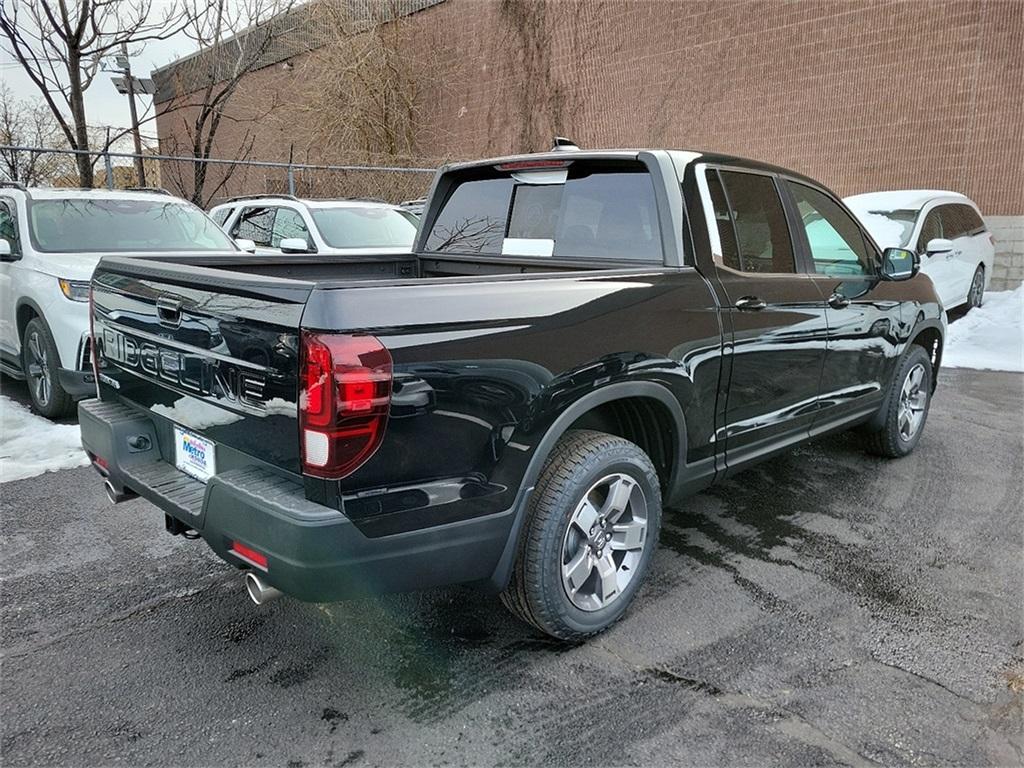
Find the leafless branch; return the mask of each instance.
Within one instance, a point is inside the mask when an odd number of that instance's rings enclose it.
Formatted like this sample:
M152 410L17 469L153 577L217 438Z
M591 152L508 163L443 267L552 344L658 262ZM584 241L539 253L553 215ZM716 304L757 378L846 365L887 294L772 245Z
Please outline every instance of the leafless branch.
M184 6L173 0L156 8L151 0L0 0L0 49L19 63L40 94L70 148L81 150L91 149L84 97L100 70L102 61L126 44L138 47L149 41L167 38L183 30L192 20ZM88 155L78 155L77 164L81 186L93 186L92 162Z

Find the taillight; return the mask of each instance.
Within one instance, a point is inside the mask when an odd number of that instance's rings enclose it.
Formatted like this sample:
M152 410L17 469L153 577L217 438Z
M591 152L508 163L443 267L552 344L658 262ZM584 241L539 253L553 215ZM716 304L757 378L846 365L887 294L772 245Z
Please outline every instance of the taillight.
M303 472L307 475L329 479L339 479L349 475L369 459L381 444L389 411L392 383L392 360L389 352L376 337L317 333L301 331L299 418Z

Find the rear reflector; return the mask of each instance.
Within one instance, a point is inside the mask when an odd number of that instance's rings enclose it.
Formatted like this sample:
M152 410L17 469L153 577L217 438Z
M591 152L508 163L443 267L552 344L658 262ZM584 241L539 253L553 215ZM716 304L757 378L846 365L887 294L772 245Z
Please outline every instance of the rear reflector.
M308 475L328 479L339 479L349 475L371 457L382 441L389 411L392 382L392 360L389 352L376 337L318 333L303 330L300 354L300 380L299 415L303 472Z
M267 556L237 541L232 541L230 547L231 552L244 561L254 566L266 571L268 567Z

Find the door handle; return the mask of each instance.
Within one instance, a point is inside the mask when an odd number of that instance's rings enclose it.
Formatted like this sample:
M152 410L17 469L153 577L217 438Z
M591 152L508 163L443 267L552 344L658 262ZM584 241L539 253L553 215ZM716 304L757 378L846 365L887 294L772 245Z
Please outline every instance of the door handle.
M828 302L829 306L835 309L841 309L850 306L850 300L846 297L838 293L834 293L829 297Z
M765 301L755 296L744 296L735 302L735 307L742 311L759 311L765 309L767 305Z

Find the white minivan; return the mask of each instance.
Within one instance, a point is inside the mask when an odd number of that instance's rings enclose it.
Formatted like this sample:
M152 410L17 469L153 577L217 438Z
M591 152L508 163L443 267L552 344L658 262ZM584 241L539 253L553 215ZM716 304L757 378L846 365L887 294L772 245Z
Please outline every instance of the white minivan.
M859 194L844 199L845 204L863 222L880 247L902 247L914 250L921 255L921 270L932 279L943 305L947 310L966 304L968 309L979 306L991 279L995 253L994 239L987 229L978 208L969 198L956 192L937 190L900 190Z

